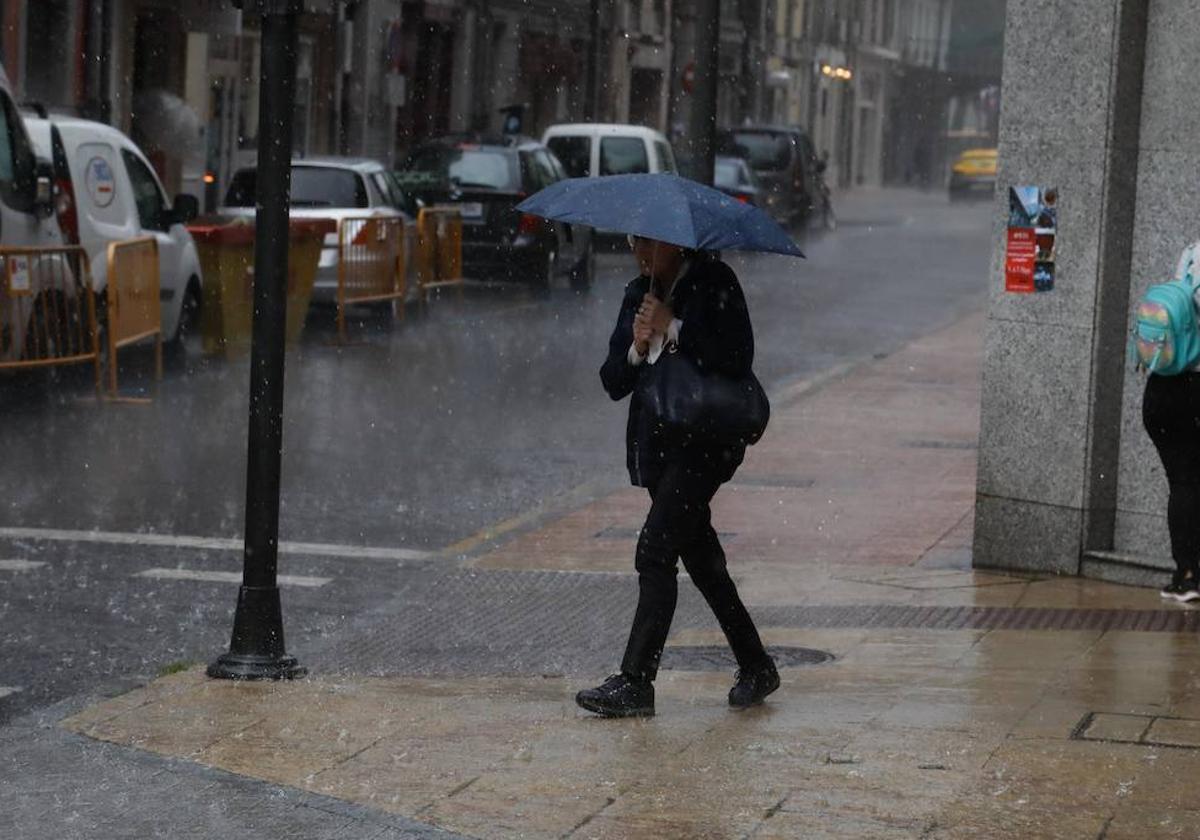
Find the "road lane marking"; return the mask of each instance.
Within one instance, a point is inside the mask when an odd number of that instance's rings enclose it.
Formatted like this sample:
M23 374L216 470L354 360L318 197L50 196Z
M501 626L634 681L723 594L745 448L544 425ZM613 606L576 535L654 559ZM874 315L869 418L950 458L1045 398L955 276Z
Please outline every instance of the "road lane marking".
M22 690L21 687L12 687L0 686L0 698L2 698L19 692Z
M244 547L243 539L205 537L182 535L31 528L0 527L0 538L182 548L188 548L219 551L242 551ZM396 561L425 560L435 556L435 552L412 549L282 541L279 545L280 553L345 558Z
M0 561L0 571L29 571L46 565L46 562L36 561L31 561L20 559L4 559Z
M132 576L145 578L175 580L185 580L228 583L241 583L244 575L239 572L228 572L197 570L182 568L151 568L137 573ZM331 582L333 578L295 575L277 575L278 585L318 588Z
M466 555L483 545L540 519L555 510L572 511L585 504L595 501L596 497L612 489L608 481L593 480L580 484L557 496L544 500L525 512L495 524L487 526L472 535L448 546L441 551L445 556L458 557Z

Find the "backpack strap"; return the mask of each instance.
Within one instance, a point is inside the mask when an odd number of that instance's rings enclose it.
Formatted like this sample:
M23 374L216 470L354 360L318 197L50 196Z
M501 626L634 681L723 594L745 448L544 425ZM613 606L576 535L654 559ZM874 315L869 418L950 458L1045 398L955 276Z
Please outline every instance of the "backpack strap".
M1183 274L1178 280L1189 285L1194 293L1200 286L1193 274L1193 268L1195 264L1196 248L1200 243L1194 243L1186 249L1184 256L1185 264Z

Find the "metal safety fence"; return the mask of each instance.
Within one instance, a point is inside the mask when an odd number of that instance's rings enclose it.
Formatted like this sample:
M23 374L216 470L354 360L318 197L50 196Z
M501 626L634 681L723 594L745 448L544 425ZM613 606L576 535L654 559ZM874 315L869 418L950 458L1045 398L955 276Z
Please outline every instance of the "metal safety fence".
M463 222L461 212L455 209L431 207L418 211L416 269L421 300L427 300L429 290L449 286L456 287L460 296L464 280L462 269Z
M401 301L400 316L404 313L403 304L408 288L405 266L405 230L403 218L360 216L344 218L338 223L338 256L337 321L339 342L346 342L346 306L353 304Z
M110 395L115 397L118 392L118 349L151 338L155 340L156 379L161 380L163 373L163 340L161 323L160 278L157 240L151 236L109 243L107 254L107 336Z
M86 251L77 246L40 248L0 247L0 369L25 369L92 362L97 393L101 386L100 352L95 297L90 265Z

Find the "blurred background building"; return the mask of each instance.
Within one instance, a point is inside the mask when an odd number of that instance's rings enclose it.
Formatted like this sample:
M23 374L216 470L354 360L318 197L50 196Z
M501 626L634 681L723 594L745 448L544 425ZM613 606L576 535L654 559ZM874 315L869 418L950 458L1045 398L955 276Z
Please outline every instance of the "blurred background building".
M694 0L305 0L297 62L296 154L360 154L398 165L414 142L451 131L500 131L505 113L519 113L522 133L536 135L552 123L588 119L645 124L677 138L688 123L697 23ZM718 116L723 127L755 122L801 126L811 134L818 153L829 156L831 182L840 187L902 183L941 187L953 155L963 147L996 145L1005 0L722 0ZM170 189L207 196L210 207L233 169L256 153L258 21L220 0L0 0L0 57L22 100L54 111L74 113L110 122L129 133L148 152Z

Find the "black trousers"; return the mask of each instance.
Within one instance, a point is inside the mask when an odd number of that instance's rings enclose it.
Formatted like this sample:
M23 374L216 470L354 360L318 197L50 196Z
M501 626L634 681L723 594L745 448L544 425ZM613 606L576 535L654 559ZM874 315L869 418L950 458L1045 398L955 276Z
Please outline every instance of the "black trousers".
M1168 526L1174 562L1181 573L1196 572L1200 566L1200 373L1189 372L1174 376L1150 375L1143 398L1143 423L1160 456L1169 485Z
M649 490L652 504L636 548L635 565L639 578L639 600L621 669L628 676L652 680L656 675L677 602L677 561L681 559L691 578L712 609L742 670L764 665L768 658L758 633L728 573L723 549L711 524L710 503L721 482L708 471L670 462Z

